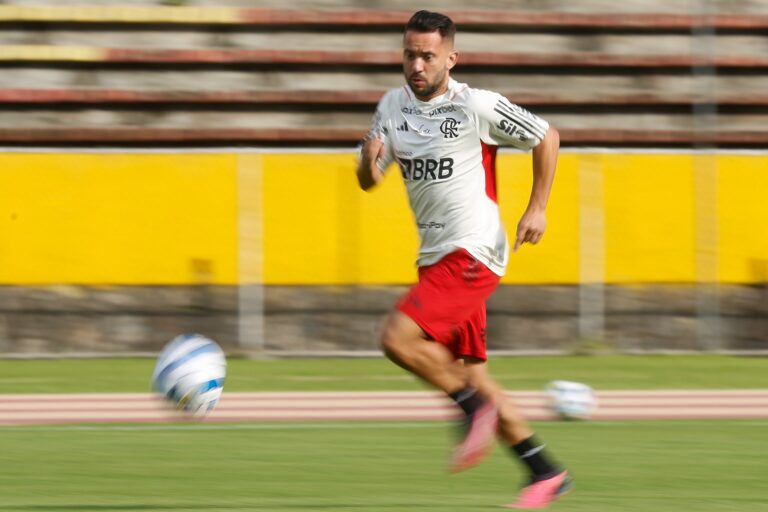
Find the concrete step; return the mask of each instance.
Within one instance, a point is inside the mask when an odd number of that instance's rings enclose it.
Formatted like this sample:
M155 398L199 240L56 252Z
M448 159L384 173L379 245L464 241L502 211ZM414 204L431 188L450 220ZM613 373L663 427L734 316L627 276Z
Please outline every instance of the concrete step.
M0 62L19 64L31 64L41 62L53 64L94 63L117 65L181 65L190 67L246 65L301 66L327 67L331 66L378 67L386 66L397 67L402 65L401 51L392 49L364 50L245 48L137 48L45 45L0 45ZM654 69L658 72L665 69L689 70L693 67L705 66L718 68L751 69L768 67L768 58L763 54L748 55L744 54L692 53L688 52L663 54L648 53L636 54L620 54L586 50L578 52L547 52L485 51L461 51L460 60L462 67L491 67L495 68L528 67L562 68L577 72L581 69Z
M236 103L325 103L330 100L340 103L373 103L388 89L402 86L404 82L401 72L310 71L306 70L258 72L243 70L179 70L149 69L138 72L132 69L48 68L13 68L12 72L0 73L0 102L13 103L145 102ZM525 74L515 73L485 73L459 67L452 76L477 88L496 90L520 104L659 104L684 104L696 101L714 101L721 104L764 104L768 88L768 76L749 72L699 77L686 73L654 74L567 74L568 87L563 87L563 74L541 72Z
M359 51L400 51L402 42L401 30L385 32L336 32L305 30L299 31L259 31L249 28L241 30L147 29L140 30L90 29L75 30L11 29L0 29L0 55L10 52L13 46L38 47L41 52L48 46L141 49L249 49ZM703 39L687 34L660 34L552 33L530 32L496 33L461 31L456 38L456 48L461 52L521 53L539 55L570 54L577 58L581 55L602 54L610 56L673 56L683 54L711 55L719 57L734 56L761 56L768 50L768 34L738 34L720 35L715 38L716 44L705 44Z
M225 90L210 91L204 90L145 90L125 89L74 88L70 89L0 89L0 103L10 105L48 105L52 108L62 108L66 106L85 108L92 106L123 108L127 105L143 106L154 105L181 107L181 105L205 105L210 109L218 108L225 110L235 105L267 106L289 108L296 104L318 109L328 105L344 107L355 105L367 105L372 112L378 101L386 91L382 89L361 90L289 89ZM660 95L648 94L618 94L613 91L603 95L592 94L582 97L569 96L532 90L525 91L521 88L517 91L499 91L512 102L530 108L540 106L567 108L574 107L626 107L643 106L663 108L709 104L716 104L722 107L768 105L768 94L758 93L735 95L733 91L713 91L714 94L702 94L695 91Z
M688 14L703 11L715 13L748 14L768 13L768 5L760 0L680 0L673 2L658 0L626 0L619 2L608 0L583 0L576 2L565 0L548 0L544 2L533 2L529 0L473 0L472 10L498 10L532 12L597 13L649 13ZM155 8L172 3L161 0L101 0L97 2L82 0L13 0L13 6L44 8L57 7L79 7L83 6L121 8ZM464 10L468 7L464 0L422 0L416 7L411 0L370 0L365 3L365 8L374 11L401 10L410 12L420 9L425 9L441 11ZM259 0L257 4L252 0L176 0L177 5L195 8L220 8L225 7L252 8L256 5L260 8L280 9L285 7L285 2L281 0ZM352 0L293 0L290 4L292 9L356 9L360 7L360 2ZM186 7L173 7L173 9L182 9Z
M341 128L359 130L362 134L370 126L371 114L368 110L358 111L330 109L325 111L305 111L299 108L293 111L268 109L247 109L239 106L229 111L199 109L187 110L147 108L109 109L63 109L59 110L3 108L0 112L0 128L14 128L21 129L55 127L100 128L123 127L164 128L208 127L212 129L257 128ZM695 126L692 113L657 113L645 111L628 113L614 112L581 113L553 112L539 112L555 126L564 129L694 130ZM718 114L716 127L722 131L767 131L764 114Z

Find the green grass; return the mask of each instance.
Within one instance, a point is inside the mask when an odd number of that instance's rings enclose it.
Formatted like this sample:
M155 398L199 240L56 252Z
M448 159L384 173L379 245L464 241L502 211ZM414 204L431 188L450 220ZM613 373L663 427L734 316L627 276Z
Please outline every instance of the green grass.
M551 379L566 379L587 382L597 389L664 389L765 388L768 371L768 358L757 358L698 355L694 356L634 356L493 358L489 364L492 372L507 389L540 389ZM229 363L226 391L289 390L409 390L423 389L422 385L402 370L383 358L365 359L295 359L253 360L232 358ZM154 363L151 359L65 359L61 360L0 360L0 393L79 392L142 392L147 390Z
M522 478L518 465L500 448L481 467L460 475L447 476L444 467L452 437L448 424L380 422L300 423L120 425L0 427L0 511L199 511L468 512L494 510L512 499ZM535 425L541 436L577 477L577 491L552 507L553 512L626 512L733 511L768 512L763 474L767 468L764 442L768 421L648 421L644 422L542 422ZM768 359L713 356L607 356L492 359L491 370L509 389L540 389L549 380L560 378L586 381L598 389L645 389L764 388ZM424 389L416 380L384 359L258 360L230 359L227 391L268 390L377 390ZM144 359L64 360L0 360L0 393L146 391L154 360Z
M452 435L444 423L315 423L240 425L191 425L0 428L0 511L220 511L466 512L499 510L498 505L511 501L522 476L517 464L500 447L480 468L449 477L443 469ZM768 511L764 481L766 421L682 421L678 422L650 422L538 423L537 429L556 455L567 463L578 481L576 491L551 507L553 511L593 512Z

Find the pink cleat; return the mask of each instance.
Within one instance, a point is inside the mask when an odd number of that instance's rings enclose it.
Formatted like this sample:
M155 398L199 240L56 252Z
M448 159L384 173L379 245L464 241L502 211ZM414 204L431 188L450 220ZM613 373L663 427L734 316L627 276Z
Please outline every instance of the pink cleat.
M485 456L489 454L494 445L498 423L498 410L492 402L487 402L468 418L467 432L463 440L455 447L450 465L449 471L455 473L468 469L480 463Z
M548 479L536 481L523 488L516 502L505 506L506 508L519 509L540 509L548 507L551 502L568 492L573 486L573 481L566 470Z

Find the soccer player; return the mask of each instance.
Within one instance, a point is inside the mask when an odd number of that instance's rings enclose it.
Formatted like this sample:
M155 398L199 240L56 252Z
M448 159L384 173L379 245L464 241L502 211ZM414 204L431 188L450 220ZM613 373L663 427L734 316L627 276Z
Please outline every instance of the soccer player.
M530 479L511 508L543 508L572 486L568 472L554 461L530 429L519 410L489 374L486 367L486 302L504 273L508 262L509 246L496 201L495 158L499 144L532 151L533 183L528 205L518 224L513 252L525 243L538 244L546 228L545 212L555 172L559 143L558 132L541 119L494 92L472 88L449 77L459 58L454 46L455 25L450 18L439 13L419 11L407 22L403 40L403 64L406 86L388 91L379 102L370 131L362 147L357 172L360 187L368 191L383 179L389 163L398 162L420 235L418 282L402 297L384 324L380 340L384 353L397 364L449 395L464 412L462 439L453 452L450 469L457 472L478 464L493 446L497 434L530 471Z

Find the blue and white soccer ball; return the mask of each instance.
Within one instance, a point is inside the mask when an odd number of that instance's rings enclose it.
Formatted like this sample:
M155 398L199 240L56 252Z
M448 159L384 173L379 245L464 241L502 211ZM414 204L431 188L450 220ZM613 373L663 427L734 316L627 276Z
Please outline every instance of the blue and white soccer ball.
M152 388L176 407L196 417L203 417L215 407L221 396L226 373L226 361L224 353L216 342L199 334L184 334L173 339L164 348L158 358L152 377Z
M553 411L559 416L564 419L589 419L597 408L597 398L591 387L583 383L560 380L556 380L551 382L546 386L545 390L549 400L549 404Z

